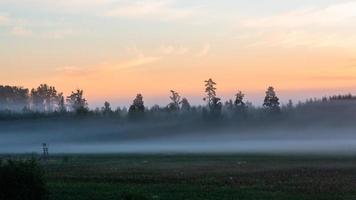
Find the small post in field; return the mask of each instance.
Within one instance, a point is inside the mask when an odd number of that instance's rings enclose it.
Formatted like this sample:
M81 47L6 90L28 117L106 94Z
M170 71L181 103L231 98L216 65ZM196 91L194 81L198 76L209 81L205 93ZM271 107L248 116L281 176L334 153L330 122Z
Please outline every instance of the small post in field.
M46 143L44 143L42 144L43 150L43 159L46 160L47 160L49 154L48 151L48 147Z

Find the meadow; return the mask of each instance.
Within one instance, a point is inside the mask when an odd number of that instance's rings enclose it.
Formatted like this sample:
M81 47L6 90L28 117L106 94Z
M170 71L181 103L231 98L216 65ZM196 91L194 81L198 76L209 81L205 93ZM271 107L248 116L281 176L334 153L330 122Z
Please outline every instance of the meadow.
M68 154L62 155L53 155L46 161L41 161L46 171L46 179L50 193L50 200L121 200L170 199L174 200L187 199L195 200L222 199L237 199L241 200L248 199L262 200L275 199L302 200L306 199L313 200L319 200L356 199L356 156L320 155L297 155L215 154Z

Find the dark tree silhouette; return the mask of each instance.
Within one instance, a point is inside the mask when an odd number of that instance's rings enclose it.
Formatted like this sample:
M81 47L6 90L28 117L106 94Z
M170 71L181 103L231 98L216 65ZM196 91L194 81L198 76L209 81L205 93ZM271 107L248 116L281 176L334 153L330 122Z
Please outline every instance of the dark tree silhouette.
M236 108L241 107L245 107L245 104L243 100L245 95L240 91L237 91L239 92L235 94L235 98L234 105Z
M31 89L31 99L32 101L31 108L36 111L45 112L52 112L56 110L59 102L62 95L61 93L57 94L57 91L54 86L50 86L46 84L41 84L40 86L35 89Z
M230 98L230 100L226 101L224 106L227 111L229 111L233 110L234 106L233 102Z
M0 89L0 110L4 111L5 110L18 111L22 111L23 109L28 107L29 97L29 90L25 88L12 86L2 86L1 84Z
M143 113L145 110L144 104L143 97L141 94L137 94L135 99L133 100L133 104L131 105L129 109L129 113Z
M112 114L113 112L111 108L111 106L109 102L105 101L104 104L104 105L101 109L103 114L106 115Z
M208 102L207 103L210 113L211 114L214 116L219 116L221 113L222 108L222 104L220 101L221 99L217 97L216 96L216 90L215 86L216 84L211 78L203 82L205 82L205 87L206 97L204 98L203 99Z
M264 101L263 106L271 111L280 111L280 107L279 98L277 97L273 87L269 87L266 92L266 95Z
M172 96L168 97L170 98L172 102L167 105L169 106L167 106L170 111L175 111L179 110L179 105L181 98L178 92L174 91L175 90L170 90Z
M213 103L213 100L216 96L216 90L215 86L216 84L210 77L209 79L204 81L205 83L205 91L207 96L204 98L202 99L207 102L208 107L210 108Z
M236 112L236 114L240 115L241 117L241 113L244 117L246 115L247 109L246 103L244 101L244 96L245 96L241 91L237 91L239 92L235 94L234 108Z
M290 99L287 104L287 106L286 106L288 110L292 110L294 106L293 101Z
M345 100L356 100L356 96L353 96L353 95L349 93L350 94L340 95L334 95L329 97L328 100L330 101Z
M191 107L191 106L187 99L185 98L183 98L180 102L181 106L181 110L186 112L189 111L190 111Z
M67 101L69 106L70 106L71 110L72 110L79 114L87 113L88 111L88 106L87 101L83 96L83 90L77 89L76 91L72 91L71 95L67 97Z
M60 99L58 105L58 111L62 113L66 112L67 111L65 103L64 96L61 94L59 98Z
M213 116L220 116L221 114L222 107L222 103L220 101L221 99L217 97L213 97L212 100L212 102L210 106L210 111Z
M150 112L152 113L156 113L161 111L161 109L159 105L156 104L154 105L150 108Z

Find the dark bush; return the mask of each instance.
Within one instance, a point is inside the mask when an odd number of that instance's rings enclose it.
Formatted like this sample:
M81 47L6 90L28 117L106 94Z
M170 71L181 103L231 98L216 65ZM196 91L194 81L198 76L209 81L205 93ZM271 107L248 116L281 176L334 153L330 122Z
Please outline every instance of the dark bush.
M18 161L11 160L5 161L0 161L0 200L43 200L48 199L48 194L44 178L44 171L40 165L34 160Z

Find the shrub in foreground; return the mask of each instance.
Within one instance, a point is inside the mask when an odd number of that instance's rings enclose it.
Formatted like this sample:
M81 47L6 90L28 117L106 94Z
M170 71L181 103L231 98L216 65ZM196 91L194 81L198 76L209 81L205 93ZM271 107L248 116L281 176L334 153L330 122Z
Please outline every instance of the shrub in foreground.
M43 200L48 199L48 195L44 178L44 171L40 165L34 160L18 161L11 160L5 161L0 161L0 200Z

